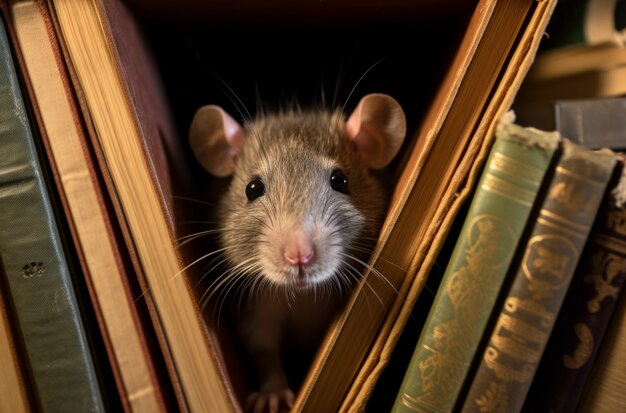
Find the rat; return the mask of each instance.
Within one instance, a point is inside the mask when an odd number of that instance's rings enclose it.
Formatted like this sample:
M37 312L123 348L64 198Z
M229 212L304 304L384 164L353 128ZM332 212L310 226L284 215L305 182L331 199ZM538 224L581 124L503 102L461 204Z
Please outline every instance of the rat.
M293 406L295 397L287 377L283 357L285 351L315 350L349 291L359 279L378 234L386 212L388 191L374 172L387 166L397 154L406 136L406 119L400 104L388 94L372 93L362 98L351 115L345 118L340 110L287 110L261 115L242 126L219 106L207 105L198 109L191 122L189 140L194 156L206 171L217 177L231 177L231 181L218 206L219 239L227 269L214 284L230 291L235 280L241 282L246 293L236 317L236 334L254 366L260 387L247 398L248 409L258 412L268 411L274 413Z

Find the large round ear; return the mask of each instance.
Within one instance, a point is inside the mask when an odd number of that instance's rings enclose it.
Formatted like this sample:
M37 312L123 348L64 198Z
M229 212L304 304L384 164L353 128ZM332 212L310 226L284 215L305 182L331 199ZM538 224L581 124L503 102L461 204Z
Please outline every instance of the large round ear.
M370 94L363 97L354 111L346 121L346 135L353 143L357 152L368 168L375 169L382 168L390 163L400 149L406 134L406 122L405 115L399 103L391 97L385 94Z
M196 158L206 171L218 177L225 177L234 173L235 161L243 146L244 136L241 126L222 109L215 105L206 105L197 110L191 123L189 135L189 143Z

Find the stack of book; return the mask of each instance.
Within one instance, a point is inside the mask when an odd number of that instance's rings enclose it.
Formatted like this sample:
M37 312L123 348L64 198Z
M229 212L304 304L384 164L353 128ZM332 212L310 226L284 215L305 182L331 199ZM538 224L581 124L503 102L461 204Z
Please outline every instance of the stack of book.
M394 373L406 382L391 392L398 404L440 403L422 393L415 368L428 376L425 386L449 397L437 409L460 404L464 395L483 404L520 401L509 385L527 390L530 380L498 382L491 365L474 363L459 348L480 345L482 331L493 331L483 354L501 351L501 332L521 349L520 336L541 348L549 336L557 313L569 284L588 277L574 274L584 244L595 216L612 217L622 209L604 210L602 199L621 160L614 152L593 151L559 135L516 126L508 113L537 53L556 0L479 0L474 2L354 3L347 7L330 2L304 2L298 6L236 2L232 5L104 0L3 0L0 34L3 133L0 142L0 344L0 359L5 370L0 381L0 411L147 411L237 412L244 409L250 370L233 344L229 329L201 307L199 251L185 238L198 218L197 200L207 178L193 164L185 135L195 109L228 96L237 108L239 87L254 90L254 82L270 74L304 88L309 80L305 68L322 76L325 64L345 65L346 51L339 48L348 34L360 33L355 50L369 49L363 83L357 79L355 89L393 94L403 103L412 132L389 172L396 182L388 212L363 278L328 332L297 392L293 412L389 410L369 402L420 297L446 239L460 239L431 310L432 314L445 301L469 320L429 317L420 340L429 350L452 347L464 366L446 364L429 353ZM472 207L460 235L450 230L463 207L489 192L502 203ZM531 320L513 318L515 311L527 310L517 290L531 290L533 305L548 309ZM412 62L419 37L433 66ZM616 271L597 247L588 261ZM256 46L258 29L267 50L242 52L241 48ZM529 274L528 266L545 268L546 278ZM470 276L494 270L489 282ZM526 330L510 330L506 320L512 320ZM474 374L476 386L457 381ZM453 333L479 323L472 334ZM232 36L245 32L248 46ZM317 23L322 17L330 28L323 32ZM531 352L534 363L541 352L537 346ZM533 368L524 365L525 379ZM503 182L512 179L513 190Z
M554 18L546 31L558 39L576 29L576 7L588 36L570 44L542 46L513 104L514 112L503 118L467 213L457 218L464 224L452 237L456 240L427 319L416 340L412 357L393 407L395 411L531 412L618 411L623 409L623 396L617 389L626 386L626 376L617 369L610 371L608 363L623 363L623 313L626 250L624 225L626 177L624 166L626 98L621 77L612 82L612 72L621 70L622 63L604 57L593 63L589 57L609 48L616 57L624 53L621 31L615 28L618 2L601 2L590 0L556 7Z

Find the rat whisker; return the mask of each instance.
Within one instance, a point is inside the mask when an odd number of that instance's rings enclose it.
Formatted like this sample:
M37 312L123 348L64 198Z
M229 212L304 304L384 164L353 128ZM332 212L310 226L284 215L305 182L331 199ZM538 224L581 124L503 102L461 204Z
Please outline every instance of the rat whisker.
M214 259L210 262L209 266L217 259L221 257L222 257L222 259L212 267L208 270L203 272L203 274L196 282L194 286L194 289L199 287L201 283L205 280L205 278L211 274L214 270L227 261L227 258L218 255L214 257ZM215 280L212 281L215 282Z
M348 271L348 274L350 274L356 282L361 282L362 285L368 288L380 304L382 306L384 306L383 300L381 298L374 288L367 282L367 279L363 280L361 276L361 272L350 264L344 259L343 264ZM368 307L370 307L369 302L368 303ZM348 256L347 258L352 258ZM370 310L371 312L371 307Z
M366 268L373 274L387 285L394 291L396 295L399 295L399 293L393 284L377 269L371 265L361 260L354 256L350 256L350 260L351 259L362 265Z
M214 230L209 230L197 232L193 234L186 235L176 239L177 245L179 248L192 241L206 236L209 235L213 235L218 234L223 232L224 231L212 229Z
M188 197L183 196L173 195L172 198L175 199L180 200L197 203L208 206L214 208L218 205L217 204L212 202L207 201Z
M254 258L253 256L247 260L241 263L230 268L225 272L219 276L214 280L211 283L207 288L207 292L212 292L220 290L224 284L224 280L234 274L244 273L241 270L243 267L248 265L253 262Z
M221 303L220 306L220 311L218 311L218 319L221 318L221 308L233 285L235 285L237 280L245 276L248 272L249 268L254 266L254 258L251 258L243 263L228 270L214 281L207 289L201 298L201 302L205 303L205 305L209 302L215 293L219 292L216 301Z
M387 264L388 264L401 271L406 272L407 270L391 261L380 255L377 258L377 260L380 260ZM355 251L357 252L361 252L367 254L371 254L372 250L365 247L360 247L357 245L353 244L350 249Z
M193 261L189 264L184 267L179 271L171 277L172 280L176 278L187 271L188 269L209 257L213 256L222 252L226 249L224 248L216 250L215 250L204 255L200 257Z

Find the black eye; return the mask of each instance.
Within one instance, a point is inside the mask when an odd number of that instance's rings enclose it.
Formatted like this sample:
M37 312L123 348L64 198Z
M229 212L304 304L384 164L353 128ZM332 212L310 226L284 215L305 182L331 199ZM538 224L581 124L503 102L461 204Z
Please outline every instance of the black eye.
M330 179L330 185L333 190L346 194L349 193L348 182L346 175L340 170L336 170L332 172Z
M259 178L255 178L249 182L246 187L245 191L247 197L249 201L253 201L265 194L265 187L263 181Z

